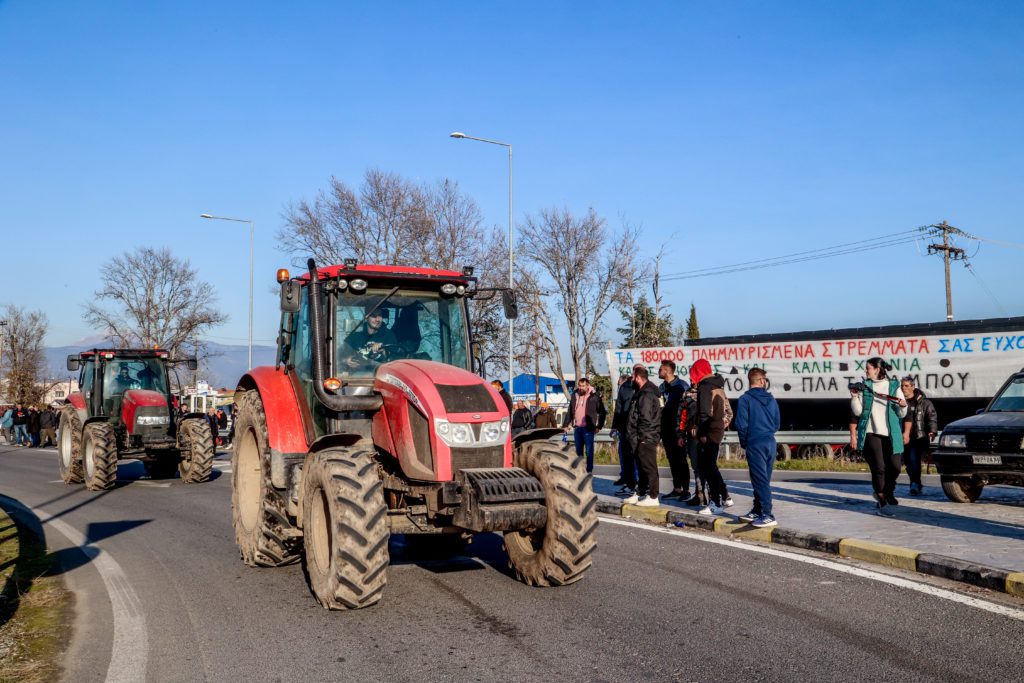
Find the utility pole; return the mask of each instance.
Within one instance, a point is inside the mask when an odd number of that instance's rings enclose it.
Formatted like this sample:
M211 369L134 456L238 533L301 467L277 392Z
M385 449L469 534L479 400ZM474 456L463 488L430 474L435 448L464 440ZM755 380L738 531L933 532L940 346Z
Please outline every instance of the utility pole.
M0 380L2 380L3 362L3 351L6 340L6 333L8 324L8 320L0 320ZM0 392L3 392L3 386L1 381L0 384Z
M964 250L950 245L949 240L949 234L968 236L964 232L950 225L945 220L940 224L928 226L935 231L941 231L943 240L942 244L932 244L928 246L928 253L933 254L942 252L944 257L947 321L953 321L950 270L950 260L962 260L966 257Z

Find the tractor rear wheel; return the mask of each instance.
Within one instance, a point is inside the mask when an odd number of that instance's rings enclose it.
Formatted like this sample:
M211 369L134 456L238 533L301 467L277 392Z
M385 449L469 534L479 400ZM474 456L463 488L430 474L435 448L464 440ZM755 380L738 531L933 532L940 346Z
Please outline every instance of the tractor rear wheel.
M236 407L235 438L232 455L232 513L236 542L242 559L247 565L257 567L278 567L300 560L300 542L287 516L283 494L272 487L270 467L270 452L267 423L262 401L256 390L236 393Z
M303 491L302 496L305 555L305 567L312 591L321 605L328 609L360 609L380 601L387 578L386 571L389 562L389 531L382 485L376 470L376 464L366 451L338 448L324 450L308 456L303 468Z
M85 482L87 489L95 491L100 491L112 488L116 480L118 455L117 451L116 436L112 425L106 422L96 422L85 425L82 441L82 458L84 466Z
M182 446L181 460L178 466L182 481L186 483L199 483L208 481L212 474L215 451L212 433L209 422L204 419L195 418L182 421L180 428L182 432L180 442Z
M61 477L65 484L81 484L84 480L83 466L81 450L82 426L76 410L72 404L65 404L61 410L59 427L60 435L58 441L58 462Z
M522 582L535 586L553 586L569 584L579 580L592 563L592 555L596 545L595 533L597 526L597 498L592 489L592 475L586 472L584 459L566 448L559 448L543 442L528 442L518 447L514 455L514 463L538 479L544 488L547 511L546 527L533 532L519 531L506 532L504 538L511 568Z

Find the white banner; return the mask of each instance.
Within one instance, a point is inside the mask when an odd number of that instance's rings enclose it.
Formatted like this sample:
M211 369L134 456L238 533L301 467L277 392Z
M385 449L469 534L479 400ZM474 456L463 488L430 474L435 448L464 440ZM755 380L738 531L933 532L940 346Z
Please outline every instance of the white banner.
M725 378L730 397L735 398L747 389L747 371L752 367L763 367L768 375L772 393L779 399L833 399L849 397L848 383L861 380L865 375L864 364L869 357L880 356L893 366L892 377L912 376L928 396L938 398L987 398L993 396L1009 375L1024 367L1024 330L1012 332L803 341L608 350L607 357L613 381L639 363L646 366L654 379L662 359L673 360L677 366L677 374L688 380L690 365L699 358L707 358L715 371Z

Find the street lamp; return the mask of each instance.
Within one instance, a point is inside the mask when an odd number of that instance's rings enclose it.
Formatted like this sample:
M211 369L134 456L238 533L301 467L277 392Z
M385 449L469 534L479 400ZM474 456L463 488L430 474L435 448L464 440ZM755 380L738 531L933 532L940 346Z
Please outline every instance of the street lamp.
M248 223L250 228L250 277L249 310L248 345L248 368L251 370L253 366L252 361L253 331L253 303L254 281L254 224L252 220L227 217L215 216L203 213L200 217L206 219L221 220L237 222Z
M509 207L509 235L508 239L509 259L508 285L510 290L513 288L513 266L514 262L513 249L513 175L512 170L513 152L512 145L508 143L471 136L457 131L450 134L450 138L472 140L504 147L508 149ZM510 393L513 389L512 383L513 377L513 319L509 319L508 381Z

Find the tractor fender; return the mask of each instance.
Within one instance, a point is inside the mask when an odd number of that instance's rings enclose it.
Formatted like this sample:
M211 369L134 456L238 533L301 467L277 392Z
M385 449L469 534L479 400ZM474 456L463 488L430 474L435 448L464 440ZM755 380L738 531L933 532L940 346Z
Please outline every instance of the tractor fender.
M539 440L547 441L552 437L564 434L564 430L560 428L542 428L524 431L513 437L513 449L517 448L521 445L527 442Z
M296 395L292 382L284 368L279 369L269 366L260 366L252 369L240 379L237 387L238 391L257 391L262 401L268 431L267 439L270 450L271 482L274 487L280 489L288 488L288 466L303 461L309 448L300 410L300 401L305 401L304 397Z

